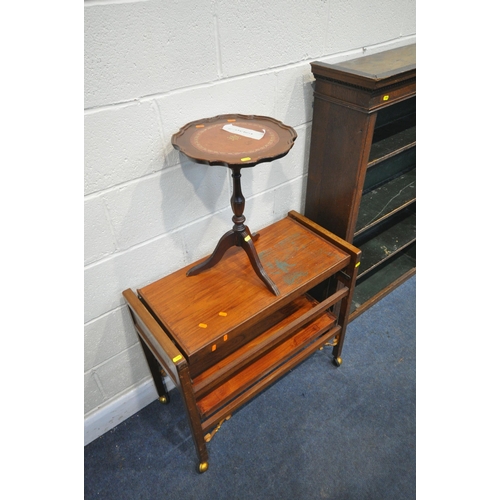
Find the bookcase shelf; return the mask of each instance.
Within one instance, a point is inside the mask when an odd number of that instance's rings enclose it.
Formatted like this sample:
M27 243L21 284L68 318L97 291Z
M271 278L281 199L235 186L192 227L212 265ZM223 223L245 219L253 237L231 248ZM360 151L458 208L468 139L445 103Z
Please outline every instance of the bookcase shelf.
M410 45L332 65L315 61L311 65L315 79L314 108L305 209L305 216L357 246L363 251L350 316L352 320L416 272L416 45ZM334 292L336 285L328 287Z
M413 169L364 194L361 200L356 226L355 238L397 212L406 208L411 205L416 203L416 168Z
M351 317L357 312L374 304L392 290L401 284L415 274L416 261L415 254L415 242L402 251L398 253L383 263L371 273L367 273L357 281L351 306Z
M363 274L371 271L388 259L394 254L399 252L411 244L416 241L416 217L414 209L415 204L401 211L377 226L369 232L365 232L360 238L355 238L355 242L362 252L361 264L358 273L358 279L362 278Z

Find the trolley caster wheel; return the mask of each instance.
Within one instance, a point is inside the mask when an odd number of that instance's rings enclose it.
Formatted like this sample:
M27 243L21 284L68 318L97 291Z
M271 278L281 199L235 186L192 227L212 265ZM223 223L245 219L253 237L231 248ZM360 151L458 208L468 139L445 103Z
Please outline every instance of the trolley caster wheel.
M159 399L160 403L164 404L168 404L169 402L169 398L165 396L163 396L159 397Z
M342 359L341 357L337 357L332 359L334 360L332 361L335 366L338 367L342 364Z
M199 466L198 470L200 474L206 472L208 469L208 462L203 462L199 464Z

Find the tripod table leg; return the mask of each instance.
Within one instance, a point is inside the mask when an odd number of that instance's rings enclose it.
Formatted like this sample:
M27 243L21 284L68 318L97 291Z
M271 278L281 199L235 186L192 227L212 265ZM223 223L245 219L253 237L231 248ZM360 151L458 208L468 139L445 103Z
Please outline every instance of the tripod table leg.
M194 276L216 265L220 261L227 250L233 246L237 245L237 236L233 230L230 230L222 236L217 245L214 251L210 257L201 263L197 265L192 268L187 272L187 276Z
M245 251L255 272L264 283L266 286L274 295L279 296L280 293L277 287L267 274L262 265L259 258L254 245L252 239L247 237L242 239L241 244L242 247Z

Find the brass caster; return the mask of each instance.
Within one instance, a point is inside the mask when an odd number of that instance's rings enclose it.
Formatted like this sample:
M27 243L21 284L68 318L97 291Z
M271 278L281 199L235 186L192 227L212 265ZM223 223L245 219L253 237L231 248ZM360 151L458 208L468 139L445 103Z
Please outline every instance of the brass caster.
M207 471L208 469L208 462L203 462L199 464L199 473L203 473Z
M333 358L333 364L338 367L342 364L342 358L340 357L335 357L337 358Z
M159 399L160 403L165 404L166 404L170 401L169 400L166 396L163 396L159 397Z

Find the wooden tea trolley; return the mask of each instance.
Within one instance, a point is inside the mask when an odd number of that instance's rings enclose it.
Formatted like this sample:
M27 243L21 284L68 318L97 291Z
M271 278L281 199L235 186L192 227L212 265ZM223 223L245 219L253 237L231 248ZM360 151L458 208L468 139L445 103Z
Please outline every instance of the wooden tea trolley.
M207 444L223 422L239 408L325 344L334 340L333 364L340 365L350 305L361 251L293 210L287 217L261 230L256 244L260 259L270 278L280 291L279 296L272 292L250 265L246 252L236 246L226 249L223 266L215 266L203 273L187 276L190 265L133 292L130 288L123 292L148 362L161 401L168 402L168 394L163 383L163 375L168 374L182 395L199 461L199 472L205 472L208 467ZM330 296L322 285L331 277L335 277L342 285Z

